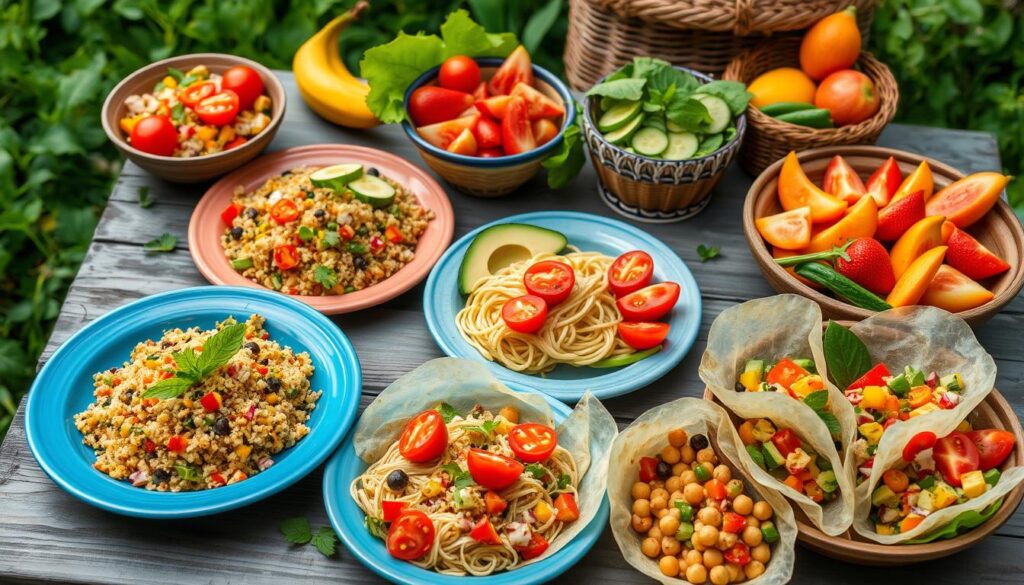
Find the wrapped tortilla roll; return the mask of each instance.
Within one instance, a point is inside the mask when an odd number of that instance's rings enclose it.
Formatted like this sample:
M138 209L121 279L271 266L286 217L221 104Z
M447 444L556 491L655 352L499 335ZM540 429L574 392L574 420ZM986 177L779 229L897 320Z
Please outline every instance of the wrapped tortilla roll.
M734 473L734 478L743 479L745 486L744 492L754 499L767 501L775 511L772 520L778 529L779 539L772 547L771 556L763 574L745 582L754 585L779 585L790 581L795 555L794 547L797 530L792 510L786 500L773 490L765 488L750 479L749 469L745 468L737 457L740 440L725 411L718 405L695 398L682 398L647 411L615 438L611 452L611 461L615 462L608 473L608 493L611 509L610 520L613 534L624 557L635 568L646 575L667 585L686 583L681 577L668 577L660 571L658 562L644 555L641 549L642 536L632 528L632 487L638 477L639 462L642 457L651 457L668 444L667 435L669 431L681 428L690 436L701 434L706 435L722 463L728 465Z
M743 448L738 455L758 482L773 489L777 489L797 503L815 526L832 536L845 532L852 522L854 509L854 468L844 465L844 456L856 435L856 421L853 408L841 392L828 379L822 344L822 319L820 307L812 301L796 295L786 294L749 301L725 310L714 320L709 335L708 344L700 365L699 375L718 400L737 416L744 419L769 418L779 427L791 429L819 455L828 458L839 483L839 497L823 506L786 485L756 465ZM828 409L839 423L839 435L834 437L817 411L783 392L737 392L736 385L749 359L773 359L811 357L828 393ZM833 439L839 439L841 449L837 450Z
M477 405L494 413L507 406L519 410L520 422L534 422L554 426L554 414L546 400L539 394L512 391L492 376L485 365L477 361L449 358L439 358L426 363L399 378L381 393L366 409L357 424L353 444L358 456L367 463L372 463L381 457L399 437L406 423L419 412L447 403L460 412L467 412ZM564 528L550 545L544 554L521 565L540 561L557 552L587 526L599 510L605 493L610 449L618 430L614 419L597 398L587 392L571 413L556 429L559 445L571 453L576 463L580 479L577 487L579 518Z

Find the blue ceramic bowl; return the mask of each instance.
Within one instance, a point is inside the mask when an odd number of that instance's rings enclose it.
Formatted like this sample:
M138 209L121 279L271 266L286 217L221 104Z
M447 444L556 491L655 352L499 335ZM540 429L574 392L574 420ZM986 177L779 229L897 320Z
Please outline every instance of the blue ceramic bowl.
M251 504L284 489L314 470L337 447L354 420L362 391L359 360L347 337L326 317L302 303L274 292L242 287L198 287L152 295L116 309L85 326L58 349L39 374L30 391L25 413L28 444L40 467L63 489L86 503L119 514L150 518L180 518L207 515ZM177 493L149 491L112 478L94 469L95 453L84 444L72 418L94 401L92 374L125 363L137 342L160 338L167 328L200 326L207 329L230 315L242 320L255 312L265 317L271 338L296 351L308 351L316 371L311 380L312 388L324 391L309 420L310 434L274 457L274 466L244 481L215 489Z
M442 575L396 559L389 554L384 543L371 535L364 524L364 514L349 495L349 484L369 466L356 455L353 443L353 435L350 435L325 466L323 484L324 500L329 520L344 544L364 565L382 577L396 583L412 585L460 585L470 580L476 585L518 585L526 583L542 583L557 577L579 561L596 543L608 521L609 509L607 498L603 499L597 514L575 539L547 559L519 568L482 577L474 577ZM571 411L569 407L549 397L545 396L553 411L556 423L564 420ZM514 391L533 392L527 388L509 385Z
M564 401L575 402L588 390L602 400L637 390L657 380L678 364L692 347L700 327L702 304L699 287L683 260L665 244L643 231L617 220L585 213L556 211L544 211L511 216L480 227L455 242L435 265L428 278L424 295L424 312L428 328L440 348L448 356L484 361L480 353L466 341L456 327L455 316L466 304L458 289L459 268L470 242L483 230L496 224L525 223L559 231L567 237L569 243L584 251L595 251L614 257L631 250L644 250L652 256L655 266L653 282L675 281L681 288L680 297L668 320L672 327L661 352L632 365L613 369L601 369L560 365L543 376L514 372L495 362L485 361L494 376L508 384L534 389Z

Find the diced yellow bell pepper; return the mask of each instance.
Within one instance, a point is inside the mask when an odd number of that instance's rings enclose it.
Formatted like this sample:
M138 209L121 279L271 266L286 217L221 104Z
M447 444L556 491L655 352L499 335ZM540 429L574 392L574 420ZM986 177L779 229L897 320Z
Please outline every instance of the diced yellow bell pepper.
M933 500L934 510L940 510L957 502L957 495L954 488L944 483L939 483L933 490L934 496Z
M235 452L239 459L243 460L247 460L252 450L251 446L242 444L235 448Z
M267 403L272 405L277 404L280 400L279 395L275 393L271 393L265 396L265 400L266 398Z
M936 403L930 402L912 410L909 414L909 418L912 418L930 413L941 409Z
M746 371L741 374L739 380L746 390L750 392L759 391L760 389L761 375L756 371Z
M438 496L442 492L443 488L439 482L433 480L429 480L423 487L421 491L425 497L430 498Z
M860 435L864 437L870 445L875 445L879 442L884 431L882 425L877 422L868 422L860 425L858 428Z
M915 513L911 513L902 520L900 524L900 532L903 533L908 532L919 525L926 518L923 516Z
M165 76L162 80L162 82L167 88L174 89L178 86L176 79L170 76Z
M894 534L893 526L889 524L876 523L876 533L880 535L890 535Z
M134 127L144 116L141 114L132 116L122 118L119 123L121 128L125 133L130 135Z
M220 130L219 136L218 138L220 142L225 143L233 140L236 136L235 129L231 126L223 126Z
M864 409L875 410L881 410L884 406L889 393L888 389L880 386L866 386L863 390L862 399L859 405Z
M979 470L975 470L961 475L961 482L964 495L968 498L976 498L986 492L987 485L984 479L983 472Z
M199 138L205 142L214 139L218 131L216 127L212 126L202 126L197 129L196 134Z
M966 419L965 419L959 423L955 430L959 432L965 432L963 433L969 432L973 430L971 423Z
M540 500L534 508L533 512L539 523L546 523L552 517L552 509L547 503Z
M753 436L757 441L762 442L769 441L776 431L775 427L769 419L758 419L755 423L752 432Z
M805 398L813 392L824 389L824 383L821 377L815 374L811 374L801 378L791 384L790 388L800 399Z

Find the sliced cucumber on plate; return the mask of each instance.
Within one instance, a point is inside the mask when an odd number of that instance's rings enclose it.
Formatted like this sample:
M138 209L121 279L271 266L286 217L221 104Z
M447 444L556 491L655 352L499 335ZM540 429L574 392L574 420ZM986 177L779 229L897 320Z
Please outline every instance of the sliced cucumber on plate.
M640 114L642 109L642 103L638 101L625 101L614 104L610 109L605 111L598 121L598 129L603 133L613 132L626 126Z
M379 208L389 206L394 202L396 193L394 188L390 184L376 176L368 175L363 176L349 183L348 188L352 190L355 198L369 204L375 208Z
M322 168L310 174L310 180L315 187L326 188L330 188L336 191L340 191L351 182L362 177L364 172L363 165L356 163L343 163Z

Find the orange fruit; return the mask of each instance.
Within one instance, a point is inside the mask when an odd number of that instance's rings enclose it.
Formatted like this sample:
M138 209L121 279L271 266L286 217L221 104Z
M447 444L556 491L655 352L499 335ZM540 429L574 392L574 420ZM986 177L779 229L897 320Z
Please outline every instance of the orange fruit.
M851 6L844 10L824 18L811 27L804 36L800 49L800 62L802 70L812 79L820 80L837 71L851 68L860 55L862 42L860 33L856 20L856 8Z
M816 89L814 82L803 72L796 68L777 68L764 73L756 78L747 88L754 96L751 101L752 105L758 108L777 102L798 102L813 103Z

